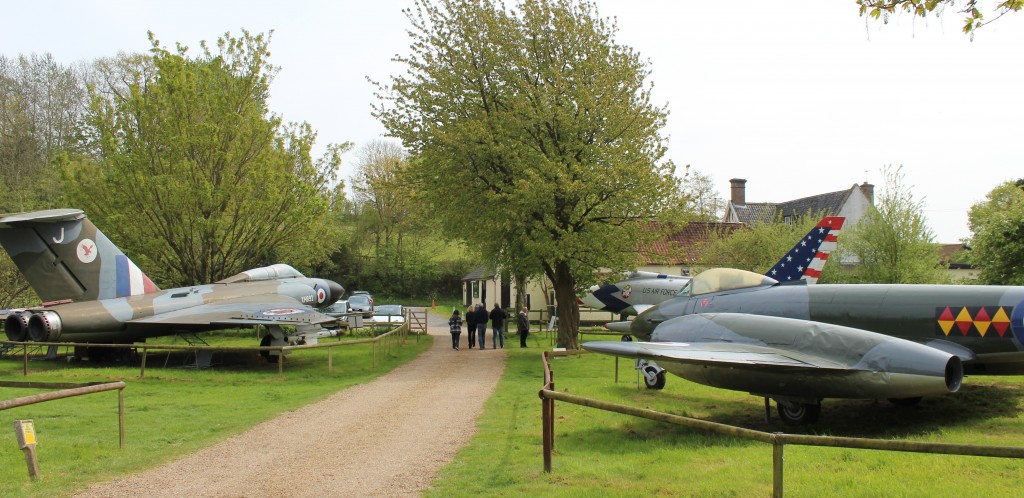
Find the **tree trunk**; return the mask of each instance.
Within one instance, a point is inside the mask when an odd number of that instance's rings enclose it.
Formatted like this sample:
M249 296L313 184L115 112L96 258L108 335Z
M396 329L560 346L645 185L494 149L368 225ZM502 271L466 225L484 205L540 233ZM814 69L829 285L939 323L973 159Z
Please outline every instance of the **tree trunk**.
M570 270L568 262L564 261L558 261L553 268L554 278L551 279L555 290L555 295L558 312L558 331L557 346L572 350L579 348L578 338L579 320L579 307L575 287L575 282Z

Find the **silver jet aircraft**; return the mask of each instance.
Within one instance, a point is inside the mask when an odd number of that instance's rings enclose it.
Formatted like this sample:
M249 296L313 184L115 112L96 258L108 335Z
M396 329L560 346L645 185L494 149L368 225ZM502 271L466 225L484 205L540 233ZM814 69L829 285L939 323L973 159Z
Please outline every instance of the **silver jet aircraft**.
M691 281L690 277L636 271L622 282L593 287L579 300L582 304L598 310L616 312L625 315L637 315L675 297ZM837 239L845 221L844 217L830 216L824 218L793 246L766 274L780 281L792 281L797 280L812 284L816 283L827 260L837 246ZM636 368L641 371L645 385L650 389L663 389L666 383L665 369L653 361L638 358ZM609 323L605 325L607 329L625 334L630 334L631 321Z
M617 356L655 360L675 375L706 385L745 392L776 400L779 416L788 424L812 423L818 418L823 398L889 399L898 404L916 403L922 396L957 392L965 374L1024 375L1024 286L839 284L815 285L784 284L766 276L735 269L713 269L696 276L679 296L639 315L631 324L631 333L643 342L587 342L583 348Z
M634 316L676 296L681 289L690 281L690 277L641 271L627 273L625 280L612 284L594 285L580 299L580 303L595 310ZM766 274L780 281L803 280L810 284L815 284L825 263L837 245L837 238L845 221L844 217L830 216L824 218L804 237L799 240ZM627 332L628 324L622 324L617 327L613 325L611 329Z
M77 209L56 209L0 216L0 242L44 303L40 306L8 315L4 322L7 338L12 341L129 343L156 336L171 335L184 331L202 331L264 324L269 330L260 345L279 345L314 339L324 334L321 325L333 323L337 320L318 310L337 301L345 289L331 280L305 277L289 265L280 264L249 270L211 284L161 290Z

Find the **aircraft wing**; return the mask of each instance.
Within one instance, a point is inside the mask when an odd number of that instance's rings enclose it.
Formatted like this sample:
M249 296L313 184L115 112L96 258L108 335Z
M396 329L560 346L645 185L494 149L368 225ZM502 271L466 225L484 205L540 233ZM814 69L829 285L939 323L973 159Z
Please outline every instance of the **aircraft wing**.
M827 359L777 348L748 344L710 342L706 343L673 343L594 341L581 344L584 349L615 356L634 358L642 358L662 363L674 362L723 366L733 365L754 366L769 368L806 369L821 370L847 370L846 366Z
M293 299L286 296L274 295L249 296L203 304L183 309L163 313L127 322L129 327L151 324L158 325L200 326L209 325L315 325L336 322L337 318L325 314L312 307L300 304Z

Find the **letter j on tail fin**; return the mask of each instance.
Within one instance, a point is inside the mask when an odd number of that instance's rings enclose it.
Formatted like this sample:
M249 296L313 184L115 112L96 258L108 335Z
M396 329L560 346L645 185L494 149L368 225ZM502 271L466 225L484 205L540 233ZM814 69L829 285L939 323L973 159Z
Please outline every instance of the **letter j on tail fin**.
M118 248L92 224L80 209L55 209L51 210L5 215L0 215L0 243L36 292L43 301L56 301L68 299L82 301L139 295L158 290L151 280Z

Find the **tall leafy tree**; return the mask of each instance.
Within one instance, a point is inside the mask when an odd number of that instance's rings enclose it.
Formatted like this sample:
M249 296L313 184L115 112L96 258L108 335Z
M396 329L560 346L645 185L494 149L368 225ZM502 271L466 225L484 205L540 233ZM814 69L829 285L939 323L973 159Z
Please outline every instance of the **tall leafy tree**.
M83 207L116 240L120 242L164 284L186 284L213 281L254 266L285 260L302 268L327 257L329 251L320 235L332 194L330 187L347 144L329 145L323 158L314 161L309 154L316 135L307 123L286 125L266 107L270 85L277 69L269 63L269 36L244 32L237 38L225 33L212 49L202 42L198 56L189 56L188 48L180 45L172 53L150 34L152 47L147 57L131 55L106 65L98 80L110 83L94 88L88 120L96 160L69 161L64 170L64 189L77 206Z
M687 164L683 177L683 192L686 202L684 210L688 213L688 217L695 221L706 221L711 222L721 219L726 203L718 194L711 176L703 173Z
M888 166L883 169L884 185L876 200L875 209L869 210L854 227L845 231L841 247L842 251L856 256L859 261L855 276L856 281L868 283L948 283L949 277L939 258L939 247L923 213L923 200L914 198L911 186L905 185L901 166L894 169Z
M1003 285L1024 285L1024 246L1021 242L1024 238L1024 179L1002 183L987 194L986 200L973 205L968 213L969 225L972 232L970 243L970 260L980 268L979 279L983 283Z
M560 314L558 344L576 348L578 324L577 284L594 278L593 269L602 267L621 268L635 266L637 241L658 235L643 231L643 223L682 205L680 183L670 162L663 161L665 146L660 134L667 111L651 103L648 64L632 49L617 42L615 22L600 17L594 4L584 1L560 0L523 1L510 10L493 1L420 0L406 13L410 22L411 54L396 58L406 69L380 88L381 101L374 115L420 159L412 167L419 192L427 200L449 234L502 267L541 272L553 283Z
M10 57L0 56L0 212L11 212L53 207L59 195L53 160L66 154L78 154L82 129L82 117L87 101L84 83L77 69L56 62L50 54ZM39 302L10 258L0 255L0 278L5 284L0 291L0 308L30 305Z
M378 258L384 249L394 242L400 251L405 229L412 212L411 191L407 172L409 161L406 153L400 145L394 142L371 141L356 150L356 172L351 180L355 201L364 207L364 211L372 220L370 228L375 240L375 251Z

